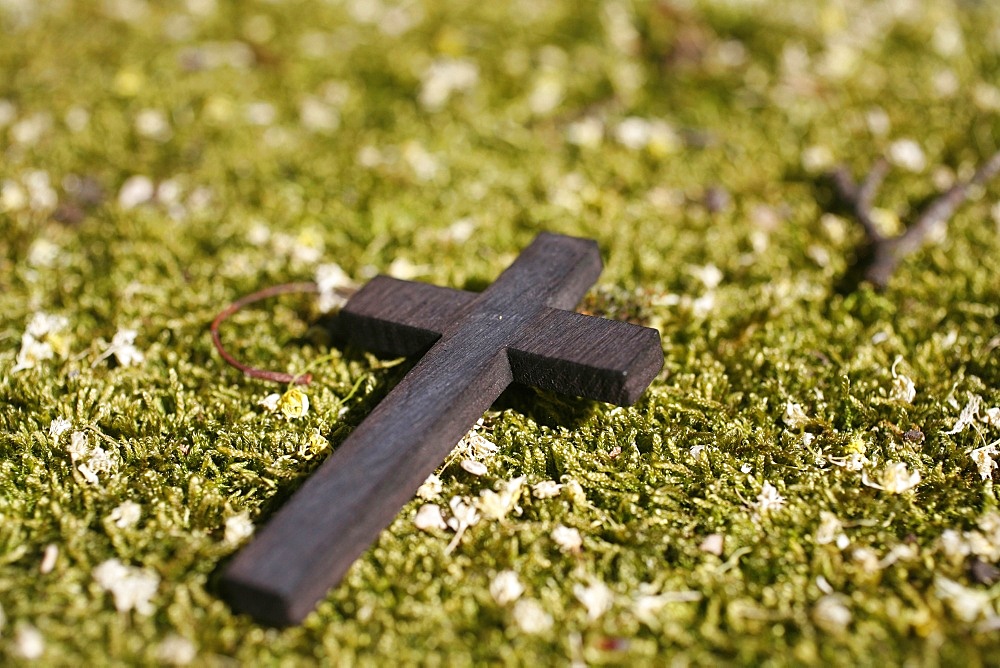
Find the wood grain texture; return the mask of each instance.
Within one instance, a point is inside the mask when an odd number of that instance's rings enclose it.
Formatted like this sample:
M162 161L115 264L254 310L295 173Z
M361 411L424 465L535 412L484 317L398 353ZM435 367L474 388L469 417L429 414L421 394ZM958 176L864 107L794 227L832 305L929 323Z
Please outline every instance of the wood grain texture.
M569 312L599 275L602 266L595 242L547 233L540 235L490 287L478 294L379 277L360 290L342 310L343 325L352 343L392 354L426 354L230 564L222 577L223 592L234 607L265 623L282 626L300 622L378 536L459 441L512 381L524 382L548 389L623 404L633 403L663 365L659 334L653 329Z

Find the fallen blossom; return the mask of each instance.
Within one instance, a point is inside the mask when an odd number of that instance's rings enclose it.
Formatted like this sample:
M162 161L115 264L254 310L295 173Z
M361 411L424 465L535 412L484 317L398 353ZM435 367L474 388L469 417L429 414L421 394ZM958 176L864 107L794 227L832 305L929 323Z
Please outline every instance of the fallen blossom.
M522 476L511 480L498 483L496 491L487 489L482 491L477 501L477 507L484 517L489 520L501 520L512 511L520 515L521 509L517 504L526 478Z
M893 364L891 370L893 381L890 396L891 400L909 404L913 402L916 394L916 389L915 384L912 379L902 374L897 374L896 367L902 358L897 358Z
M57 355L64 356L68 351L67 341L62 333L68 326L68 321L65 317L52 315L37 311L29 322L22 336L21 345L12 373L35 367L40 362L52 359Z
M574 585L573 590L574 596L586 607L589 621L595 621L611 609L614 602L614 595L611 589L601 581L594 581L586 586L579 584Z
M138 334L135 330L123 328L118 330L113 337L110 346L94 361L93 366L113 355L121 366L130 366L140 364L144 361L144 354L133 345Z
M559 495L563 486L551 480L545 480L547 481L542 481L532 486L532 494L535 498L542 499L552 498Z
M443 517L441 509L437 504L424 504L418 510L414 519L414 525L422 531L445 530L448 526Z
M498 446L477 431L477 427L472 429L462 439L457 446L456 449L467 454L468 458L483 459L487 458L495 454L498 450Z
M720 533L712 533L705 537L699 545L699 550L703 552L717 556L721 556L724 549L725 536Z
M193 662L197 655L197 649L193 642L183 637L176 634L169 634L160 642L156 650L156 660L162 664L176 666L186 666Z
M128 500L123 502L113 509L107 519L112 522L117 528L122 529L130 528L136 525L140 519L142 507L138 503Z
M938 548L950 562L957 564L964 560L971 552L971 548L968 541L962 533L953 529L947 529L941 535L938 540Z
M601 144L604 134L604 124L600 119L592 117L587 117L569 124L566 131L566 135L567 141L571 144L585 148L596 148Z
M122 209L129 210L152 200L155 194L155 186L152 180L145 176L141 175L135 175L128 178L123 184L118 195L118 201L119 205Z
M779 510L784 506L785 498L779 494L777 489L770 482L765 481L754 505L758 513L762 515Z
M786 404L782 419L787 426L792 429L799 429L811 422L800 404L788 400Z
M918 471L909 471L905 463L901 462L888 462L880 474L878 482L873 482L868 478L867 473L862 473L862 482L867 486L894 494L899 494L910 490L920 483L921 477Z
M565 552L578 552L582 546L582 537L580 533L577 529L562 525L558 525L551 533L551 537L561 550Z
M75 431L71 436L70 442L67 451L73 462L83 458L90 451L89 440L86 433L81 431Z
M293 387L285 392L280 398L278 402L277 407L286 418L291 419L295 419L303 417L308 413L310 405L308 395L300 389Z
M419 94L419 103L426 109L430 111L441 110L454 93L470 91L477 84L479 77L479 68L474 62L464 59L440 59L433 62L423 74L421 90Z
M446 554L450 554L460 542L466 530L470 527L478 523L480 516L476 506L468 501L468 499L459 496L455 496L448 502L452 517L447 520L447 526L455 532L455 536L446 549Z
M909 139L901 139L890 144L888 154L889 159L892 163L909 171L914 172L920 172L924 170L926 166L926 158L923 151L918 143Z
M486 474L488 469L487 469L486 465L481 462L471 459L465 459L460 462L461 468L472 475L477 476L482 476Z
M244 511L226 519L224 531L224 542L231 545L238 545L253 535L255 528L254 524L250 519L248 511Z
M117 558L112 558L95 567L92 573L94 580L103 590L112 594L116 609L120 612L127 612L134 609L137 613L149 616L155 609L150 600L156 593L159 583L159 576L154 572L145 568L124 565Z
M844 601L844 597L836 594L827 594L819 599L812 610L812 619L820 628L829 633L838 633L844 631L849 625L854 617Z
M431 474L421 485L416 492L416 496L425 500L431 500L437 498L443 490L443 484L441 478L435 474Z
M498 605L504 606L514 602L524 593L525 589L516 572L509 570L505 570L496 575L489 586L489 590L491 595Z
M44 654L45 648L45 643L44 638L39 630L31 624L21 623L16 626L14 637L13 653L19 657L28 660L35 660L40 658Z
M268 412L272 412L276 411L281 400L281 395L277 393L271 393L259 401L258 404Z
M982 447L974 449L970 452L970 457L976 465L983 481L992 478L992 472L999 467L992 457L998 455L998 445L1000 445L1000 441L997 441Z
M317 306L320 312L325 313L341 308L347 302L347 298L342 294L355 289L356 285L338 264L332 263L318 265L315 271L315 280L319 294Z
M54 441L58 441L60 436L72 428L72 424L69 420L59 417L51 421L49 428L49 435Z
M518 627L525 633L536 634L544 632L552 628L554 622L552 616L546 612L539 602L532 599L520 599L516 603L512 611L513 618Z
M982 398L978 395L971 395L968 402L962 410L958 419L950 430L942 433L946 434L954 434L959 433L973 424L980 415L982 403Z
M821 511L820 516L820 524L816 531L815 540L818 545L823 545L835 542L842 533L843 526L841 520L833 513L826 511Z
M947 604L959 619L965 622L971 622L983 615L991 613L991 598L988 592L967 587L940 575L936 575L934 581L934 588L936 596Z
M43 574L51 573L54 569L59 555L59 549L57 545L53 543L46 546L43 552L42 560L39 566L39 572Z

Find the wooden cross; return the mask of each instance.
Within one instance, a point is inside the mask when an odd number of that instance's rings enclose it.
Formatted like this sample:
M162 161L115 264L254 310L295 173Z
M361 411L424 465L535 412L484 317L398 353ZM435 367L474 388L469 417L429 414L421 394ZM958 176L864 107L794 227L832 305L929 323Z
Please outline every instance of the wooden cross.
M495 400L513 382L623 405L634 403L664 364L659 334L651 328L576 313L572 310L600 274L602 266L596 242L544 232L481 294L378 276L349 299L339 316L353 343L379 352L405 356L424 352L423 357L319 468L229 565L222 576L223 592L234 607L265 623L281 626L299 623L370 545Z

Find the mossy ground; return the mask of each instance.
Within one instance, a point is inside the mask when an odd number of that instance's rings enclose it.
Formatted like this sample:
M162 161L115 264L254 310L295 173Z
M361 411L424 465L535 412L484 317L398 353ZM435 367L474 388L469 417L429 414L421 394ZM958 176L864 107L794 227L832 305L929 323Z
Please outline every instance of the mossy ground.
M969 452L1000 438L1000 425L984 420L948 435L971 395L981 395L985 409L1000 405L1000 280L990 260L1000 257L998 186L977 194L934 243L905 261L887 292L836 290L862 234L845 218L824 216L835 203L819 172L833 160L861 173L886 152L897 162L880 202L890 225L997 149L1000 105L1000 12L994 2L950 1L431 2L329 1L47 2L1 0L0 65L0 658L60 665L175 662L264 664L687 663L990 664L1000 657L999 586L981 566L1000 559L988 533L997 474L983 479ZM440 506L519 476L566 483L554 498L520 497L521 513L471 526L451 553L452 532L415 529L415 499L301 628L269 630L231 612L217 594L217 570L238 547L225 539L226 520L243 512L260 524L386 392L405 367L325 344L307 299L285 298L235 317L224 332L241 358L266 367L315 372L307 415L280 420L257 405L274 387L242 377L214 354L206 325L232 298L271 284L310 279L317 263L335 261L357 280L387 270L442 285L481 289L542 229L597 238L607 269L583 307L659 327L666 357L665 370L635 407L623 409L523 391L486 417L484 432L499 448L479 478L452 462L443 469ZM118 612L93 571L112 557L159 578L150 610ZM67 318L51 358L15 372L23 334L38 311ZM113 464L89 483L68 451L72 431L102 445ZM506 569L516 572L542 621L494 600L489 584ZM119 328L134 329L144 362L127 366L100 357ZM892 461L920 474L919 485L897 494L871 486ZM590 614L578 592L599 582L614 592L610 608ZM551 535L560 524L580 531L582 548L562 551ZM139 521L116 523L111 512L127 500L140 505ZM913 379L917 394L908 400L895 375ZM67 434L49 435L58 417L72 423ZM721 555L704 540L724 535Z

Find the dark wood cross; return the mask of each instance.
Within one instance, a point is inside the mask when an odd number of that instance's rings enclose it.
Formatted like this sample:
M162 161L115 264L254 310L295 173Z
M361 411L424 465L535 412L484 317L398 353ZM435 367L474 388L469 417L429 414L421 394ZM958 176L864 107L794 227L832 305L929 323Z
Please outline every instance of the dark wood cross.
M339 317L352 343L379 352L403 356L425 353L420 360L226 568L222 578L223 592L234 607L268 624L281 626L299 623L388 525L426 479L498 397L513 382L623 405L635 402L662 367L663 355L657 330L571 311L601 273L602 265L596 242L544 232L481 294L378 276L349 299Z

